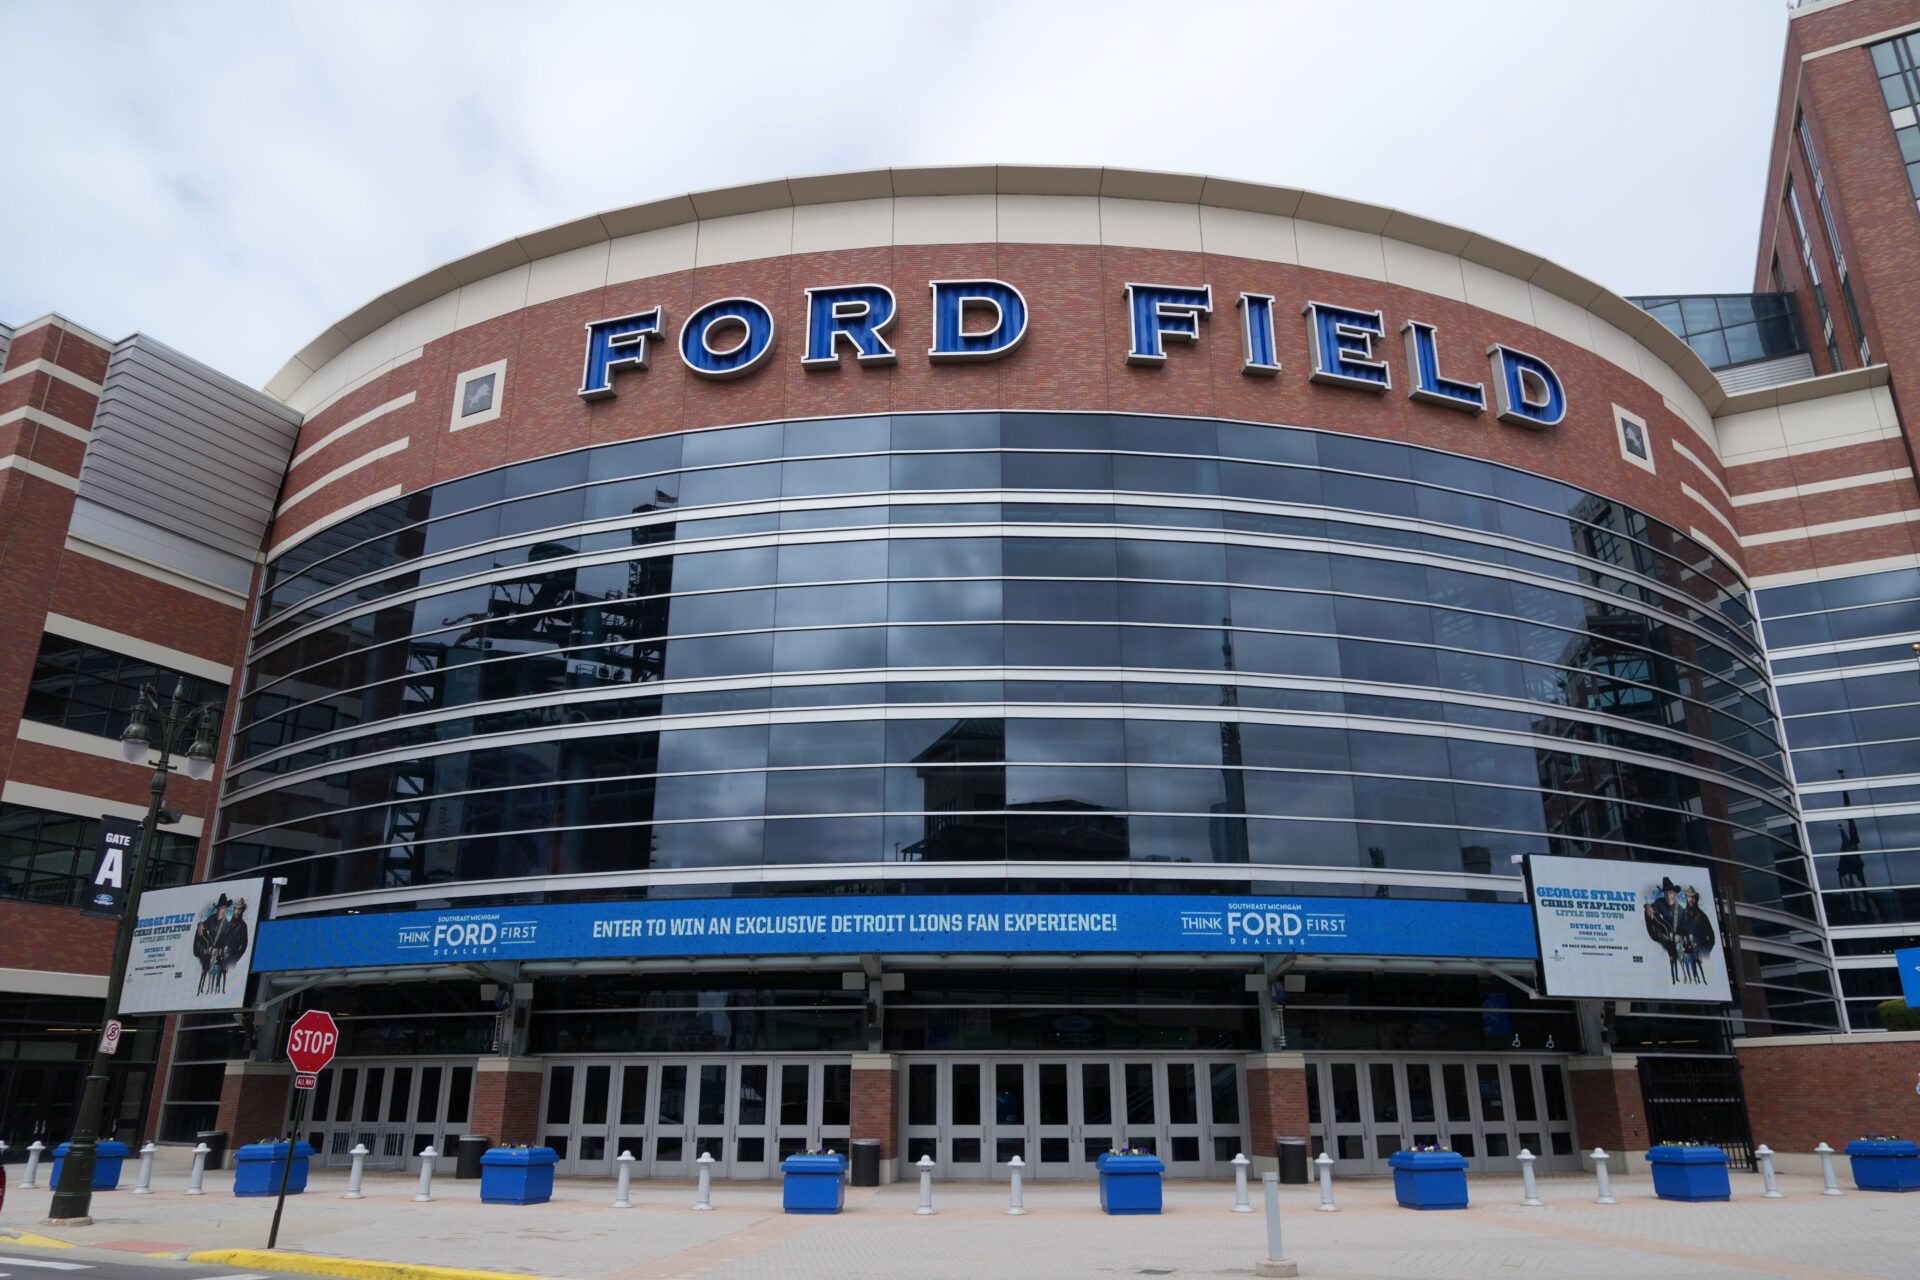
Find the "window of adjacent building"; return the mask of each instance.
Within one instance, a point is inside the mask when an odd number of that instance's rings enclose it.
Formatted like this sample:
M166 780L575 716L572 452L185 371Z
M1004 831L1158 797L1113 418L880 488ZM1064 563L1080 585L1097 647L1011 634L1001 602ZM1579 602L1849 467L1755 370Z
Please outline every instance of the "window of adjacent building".
M1857 343L1862 364L1871 364L1871 350L1852 285L1847 262L1828 194L1825 187L1811 131L1803 112L1796 116L1796 128L1809 172L1813 180L1816 202L1820 211L1845 308Z
M179 681L185 679L187 703L197 706L204 702L224 703L224 685L147 661L53 634L44 634L38 654L23 715L27 719L85 733L117 738L127 725L142 686L150 683L161 697L170 699Z
M1760 294L1696 295L1673 297L1644 297L1631 299L1688 343L1710 368L1718 370L1805 352L1790 294L1777 292Z
M1807 228L1794 185L1790 180L1786 188L1785 199L1810 290L1815 299L1823 336L1831 360L1832 370L1837 371L1845 367L1840 354L1835 327Z
M1920 119L1915 114L1920 111L1920 30L1871 46L1870 52L1908 177L1911 193L1920 202Z
M99 819L0 802L0 898L13 898L59 906L79 906L85 901L98 860L102 825ZM191 878L198 839L160 831L148 863L147 889L185 883Z

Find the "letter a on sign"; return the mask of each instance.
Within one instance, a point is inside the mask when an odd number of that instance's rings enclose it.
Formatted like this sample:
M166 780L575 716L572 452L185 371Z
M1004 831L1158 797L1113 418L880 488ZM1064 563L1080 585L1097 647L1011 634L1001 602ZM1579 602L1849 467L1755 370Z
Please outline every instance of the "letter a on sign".
M117 918L122 914L126 898L127 865L140 829L138 824L123 819L107 818L102 820L102 831L98 862L83 910L89 914Z

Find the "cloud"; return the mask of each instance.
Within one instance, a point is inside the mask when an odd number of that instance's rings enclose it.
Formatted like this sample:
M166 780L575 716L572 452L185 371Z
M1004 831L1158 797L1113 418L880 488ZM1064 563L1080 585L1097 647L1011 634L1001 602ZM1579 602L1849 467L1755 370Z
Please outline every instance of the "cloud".
M1078 3L608 5L461 3L128 6L0 0L0 30L19 149L0 211L0 315L17 322L53 309L114 337L140 329L257 385L319 330L376 294L451 257L588 212L710 186L833 169L987 161L1110 164L1214 173L1316 189L1409 209L1515 242L1628 292L1749 288L1785 16L1745 3L1550 5Z

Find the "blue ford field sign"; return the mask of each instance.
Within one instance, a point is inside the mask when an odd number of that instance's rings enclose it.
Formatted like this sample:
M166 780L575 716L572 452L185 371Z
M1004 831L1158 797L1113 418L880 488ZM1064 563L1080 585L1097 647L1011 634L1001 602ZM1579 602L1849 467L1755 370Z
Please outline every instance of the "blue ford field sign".
M705 302L682 320L676 341L664 306L588 323L580 397L592 401L618 395L618 375L648 371L654 343L672 343L690 373L712 380L740 378L768 366L780 337L774 311L763 301L749 297L725 297ZM1489 384L1448 376L1442 368L1468 367L1466 352L1443 352L1436 325L1411 317L1400 327L1407 349L1407 395L1417 400L1477 416L1492 408L1498 421L1538 431L1564 421L1568 400L1562 381L1546 360L1500 342L1485 349ZM1015 285L998 279L929 280L932 344L924 356L931 364L998 360L1020 348L1032 318L1026 298ZM888 337L900 310L892 289L877 282L806 288L805 328L798 359L808 369L837 368L846 354L859 366L889 367L898 357ZM1382 312L1309 301L1303 310L1309 346L1308 381L1382 394L1393 389L1393 376L1381 348L1389 344L1387 318ZM1132 282L1125 285L1129 365L1165 365L1168 344L1198 345L1215 304L1211 283L1163 284ZM1270 379L1280 374L1274 295L1242 292L1238 302L1243 375Z
M1272 952L1533 959L1535 952L1530 914L1524 905L1337 898L1255 899L1137 895L1051 896L927 895L865 898L819 897L768 903L728 899L618 904L595 903L476 908L280 919L262 924L253 969L263 971L346 968L479 959L619 958L664 956L986 952Z
M1920 948L1909 948L1896 951L1896 964L1899 972L1902 990L1907 1007L1920 1008ZM1915 1090L1920 1093L1920 1086Z

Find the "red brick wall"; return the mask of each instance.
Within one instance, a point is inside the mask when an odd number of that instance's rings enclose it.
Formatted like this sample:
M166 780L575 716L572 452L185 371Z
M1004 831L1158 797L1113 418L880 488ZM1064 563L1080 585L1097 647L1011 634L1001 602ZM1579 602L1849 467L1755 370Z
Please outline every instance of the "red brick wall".
M856 1067L851 1074L850 1139L879 1139L881 1159L895 1159L899 1117L897 1097L899 1075L896 1068Z
M1623 1069L1616 1068L1603 1059L1572 1060L1568 1075L1578 1139L1584 1149L1600 1147L1614 1153L1645 1150L1650 1141L1639 1077L1631 1059L1622 1059Z
M1809 1152L1823 1140L1839 1151L1848 1140L1874 1133L1913 1135L1920 1132L1920 1096L1914 1092L1920 1075L1920 1032L1863 1034L1847 1037L1807 1036L1735 1043L1742 1073L1754 1141L1784 1152Z
M113 921L85 915L74 909L0 898L0 968L21 968L73 973L105 974L111 957L114 932Z
M1251 1159L1273 1159L1276 1155L1276 1137L1310 1137L1305 1065L1276 1065L1272 1066L1250 1066L1247 1072L1249 1147L1245 1154ZM1262 1060L1250 1057L1249 1063Z
M307 419L299 447L310 447L341 424L410 391L419 398L315 452L288 475L289 493L382 445L407 437L408 448L338 481L298 504L276 524L275 545L352 502L396 483L412 490L512 461L640 436L721 424L837 413L1018 408L1190 414L1292 424L1412 442L1490 459L1622 497L1681 528L1712 521L1680 488L1693 469L1664 443L1676 438L1712 465L1710 448L1665 407L1661 393L1600 356L1526 324L1449 298L1332 272L1217 255L1104 246L959 244L797 255L711 267L595 289L509 313L428 343L420 357L387 372ZM770 362L747 377L718 382L696 378L666 344L647 371L619 374L615 397L589 402L577 396L585 322L662 304L673 331L699 301L741 294L761 298L774 312L781 337ZM1411 317L1438 325L1442 367L1450 376L1486 380L1485 349L1498 340L1549 359L1566 384L1571 409L1563 425L1540 433L1412 401L1397 327ZM1015 353L991 363L929 365L928 279L980 275L1005 278L1024 290L1032 315L1029 336ZM867 278L891 286L901 302L890 340L902 356L894 366L808 371L798 361L806 285ZM1378 349L1393 368L1395 388L1385 395L1309 383L1307 340L1299 309L1308 298L1384 312L1390 331ZM1128 366L1124 284L1137 280L1213 285L1216 310L1196 347L1173 344L1163 367ZM1242 290L1275 295L1281 376L1245 377L1234 297ZM508 360L500 419L466 431L447 430L456 374L501 359ZM1653 477L1621 458L1611 408L1615 402L1648 420L1659 472Z
M286 1065L245 1062L230 1065L223 1082L215 1128L228 1136L229 1150L271 1136L283 1136L286 1128L288 1099L291 1091L292 1069Z
M474 1078L472 1105L467 1132L490 1138L498 1145L532 1144L539 1141L539 1103L543 1077L539 1062L533 1062L530 1070L490 1071L483 1068L490 1064L483 1060Z

